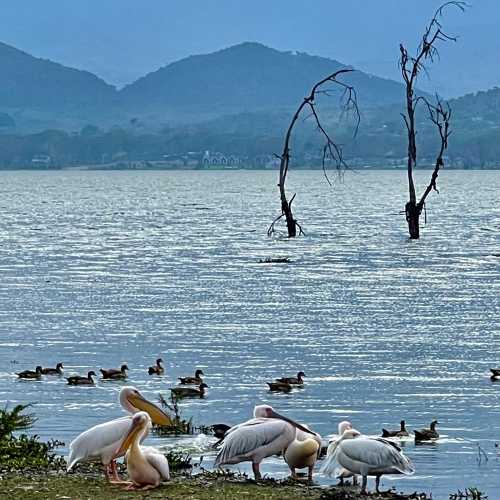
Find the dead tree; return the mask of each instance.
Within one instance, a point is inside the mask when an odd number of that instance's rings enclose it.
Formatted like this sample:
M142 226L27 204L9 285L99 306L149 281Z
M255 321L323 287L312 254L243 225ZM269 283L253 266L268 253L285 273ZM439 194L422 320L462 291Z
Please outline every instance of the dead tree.
M411 56L406 48L400 43L400 66L402 75L406 88L406 112L402 114L407 131L408 141L408 153L407 168L409 192L409 199L405 207L405 212L409 233L411 239L418 239L420 235L419 223L421 214L425 209L426 198L432 190L439 193L436 182L440 169L445 166L443 156L448 146L448 140L450 133L451 108L437 97L435 103L431 103L425 96L415 96L415 87L419 74L426 71L425 63L434 61L439 55L436 44L441 41L456 41L456 38L448 35L442 30L440 19L445 9L452 6L464 11L466 5L463 1L450 1L441 5L435 13L423 36L415 56ZM417 162L416 126L415 122L416 110L420 103L428 110L430 120L436 128L439 134L440 144L430 181L421 197L417 200L415 185L413 175Z
M271 224L268 230L268 237L275 233L275 224L284 217L286 222L288 235L291 238L304 233L301 226L293 216L292 207L296 192L289 200L286 193L286 180L290 163L290 143L294 127L305 110L310 111L308 118L312 118L319 133L324 138L324 143L322 155L322 166L325 177L331 185L326 169L329 161L334 162L339 173L347 166L343 157L341 146L333 141L320 119L318 112L316 99L319 94L330 96L332 88L324 88L329 83L344 89L342 98L343 110L348 113L352 111L355 115L356 123L354 135L356 135L360 120L360 116L357 104L357 98L355 88L337 79L339 75L352 72L352 69L341 69L331 74L315 84L312 88L309 95L305 97L297 109L286 132L282 154L278 156L280 160L279 181L278 185L280 194L281 208L281 213Z

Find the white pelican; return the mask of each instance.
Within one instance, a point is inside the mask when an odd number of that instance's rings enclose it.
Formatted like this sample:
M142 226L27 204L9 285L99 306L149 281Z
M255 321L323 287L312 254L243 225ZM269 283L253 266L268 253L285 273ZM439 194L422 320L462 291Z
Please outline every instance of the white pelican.
M316 433L310 434L297 429L295 439L288 446L284 454L284 458L290 469L292 478L297 478L295 469L308 468L308 479L311 483L313 477L312 475L314 466L318 458L321 448L322 441L320 435Z
M112 420L95 426L82 433L71 442L67 470L69 471L79 462L83 461L100 460L105 468L106 477L111 480L111 472L113 475L113 479L117 481L116 466L113 456L131 427L132 418L131 415ZM172 425L171 418L153 403L145 399L136 388L127 386L121 389L119 396L119 401L121 405L128 413L133 414L144 410L149 414L153 423L161 425ZM142 440L146 437L147 433L143 433Z
M336 468L337 463L334 457L334 453L338 441L346 430L354 430L351 421L341 421L338 425L338 433L334 438L330 440L325 460L321 470L321 472L330 477L335 477L340 479L340 484L342 485L345 478L353 477L353 485L357 485L357 478L355 474L343 468ZM357 430L352 436L355 437L361 435Z
M119 484L126 484L129 486L125 489L132 490L140 489L145 490L155 488L159 486L162 480L170 480L169 466L167 458L158 450L152 447L141 447L140 443L147 433L151 425L151 419L147 412L138 412L132 418L132 422L126 435L123 439L119 449L115 451L114 459L119 457L126 453L127 472L131 481L127 482L120 481Z
M221 449L215 460L215 467L227 464L235 464L246 461L251 461L254 475L256 480L261 478L259 467L261 462L264 458L284 452L289 445L293 442L296 436L296 428L315 436L315 433L298 423L274 411L272 407L267 405L262 405L254 407L254 418L229 429L225 435Z
M380 477L384 474L402 474L411 475L415 471L412 463L402 452L401 448L392 442L381 438L358 437L359 433L353 429L347 429L342 435L334 444L333 456L342 467L353 474L358 474L362 476L362 484L361 493L366 494L367 476L375 476L376 480L376 492L379 493L379 489Z

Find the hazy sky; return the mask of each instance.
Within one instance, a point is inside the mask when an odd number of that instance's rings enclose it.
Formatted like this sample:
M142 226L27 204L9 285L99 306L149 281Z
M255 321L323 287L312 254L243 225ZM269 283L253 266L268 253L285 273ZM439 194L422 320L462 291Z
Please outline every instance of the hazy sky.
M67 65L92 71L110 83L121 86L165 64L192 54L206 53L245 41L257 41L281 50L296 50L333 58L377 75L398 79L397 59L399 41L413 45L439 2L434 0L121 0L0 0L1 40L39 57L48 58ZM432 72L432 86L422 82L420 86L429 89L435 88L446 96L484 89L500 84L500 0L469 0L469 10L464 14L450 10L444 20L445 29L460 36L458 43L443 48L440 66Z

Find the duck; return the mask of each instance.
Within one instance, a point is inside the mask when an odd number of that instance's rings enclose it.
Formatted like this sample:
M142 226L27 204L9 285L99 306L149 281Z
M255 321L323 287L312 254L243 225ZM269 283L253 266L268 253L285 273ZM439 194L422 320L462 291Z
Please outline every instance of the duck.
M492 373L491 378L492 380L496 380L500 379L500 369L496 369L494 368L490 369L491 373Z
M109 379L118 380L127 378L128 365L124 364L123 364L120 369L100 369L101 374L103 379Z
M96 377L97 376L95 372L93 371L89 371L86 377L84 376L78 376L78 375L65 378L67 379L68 385L95 385L95 383L92 377Z
M268 387L269 385L269 390L275 392L281 392L288 393L292 390L292 386L288 383L278 382L267 382Z
M390 430L382 429L382 437L406 437L410 435L406 429L405 423L405 420L401 420L400 425L400 430Z
M296 377L287 377L277 378L276 381L277 382L285 383L293 385L303 385L304 383L304 377L306 376L304 372L303 371L299 371Z
M208 385L204 383L201 383L198 388L189 388L181 387L171 388L170 390L173 396L177 398L192 397L198 397L202 398L205 394L205 389L208 388Z
M210 428L212 431L215 437L219 439L223 439L226 433L226 432L232 427L226 424L215 424L210 426Z
M203 378L202 380L201 375L205 375L201 369L196 369L194 377L180 377L178 378L181 384L188 385L199 385L203 383Z
M439 434L436 430L436 425L440 423L436 420L433 420L430 425L429 429L424 428L419 430L414 430L415 437L415 441L423 441L434 440L439 438Z
M43 370L41 366L36 366L35 371L29 370L25 370L16 374L18 377L24 379L40 379L42 375L42 370Z
M151 375L160 375L164 373L164 367L162 366L163 360L159 357L156 361L156 365L154 366L150 366L148 369L148 374Z
M54 368L42 368L42 374L45 375L62 375L63 373L63 363L57 363L56 367Z

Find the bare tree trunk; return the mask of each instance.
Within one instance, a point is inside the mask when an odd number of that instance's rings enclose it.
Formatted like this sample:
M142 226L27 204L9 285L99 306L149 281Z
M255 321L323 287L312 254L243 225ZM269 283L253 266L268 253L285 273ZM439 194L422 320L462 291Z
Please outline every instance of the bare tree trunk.
M410 56L406 48L401 43L400 48L400 65L402 76L406 86L406 112L403 116L408 136L408 160L407 167L409 199L405 206L405 213L410 239L419 239L420 235L419 220L425 205L425 201L429 193L434 190L438 193L436 182L440 168L444 166L443 155L448 146L449 128L451 113L449 106L445 108L437 96L436 104L432 104L423 96L414 97L414 88L420 71L425 69L424 63L428 60L433 61L438 54L435 45L437 41L456 40L443 32L438 18L442 16L443 10L449 6L454 6L463 11L466 3L459 1L448 1L441 5L436 12L425 32L418 48L416 56ZM441 145L437 157L431 180L424 193L418 202L413 176L413 171L417 164L417 156L415 114L417 106L420 101L427 107L430 121L437 127L441 141Z
M294 127L304 108L308 108L319 132L325 138L325 144L323 148L323 170L328 181L325 167L327 159L335 161L339 171L345 164L342 155L342 148L334 142L322 124L317 111L315 99L318 93L322 93L328 96L329 90L321 90L321 86L326 83L332 83L343 87L345 99L344 110L349 111L354 110L357 119L355 133L356 135L359 124L360 116L357 104L356 92L354 88L338 80L337 75L354 71L350 69L342 69L330 75L318 82L313 86L309 95L305 97L294 114L285 136L283 151L280 157L280 162L279 181L278 185L280 193L281 213L271 224L268 230L268 236L271 236L275 231L275 225L280 219L284 217L286 222L288 238L292 238L304 233L300 225L293 215L292 208L292 204L295 198L296 194L294 194L289 201L286 193L286 180L289 167L290 157L290 141Z

